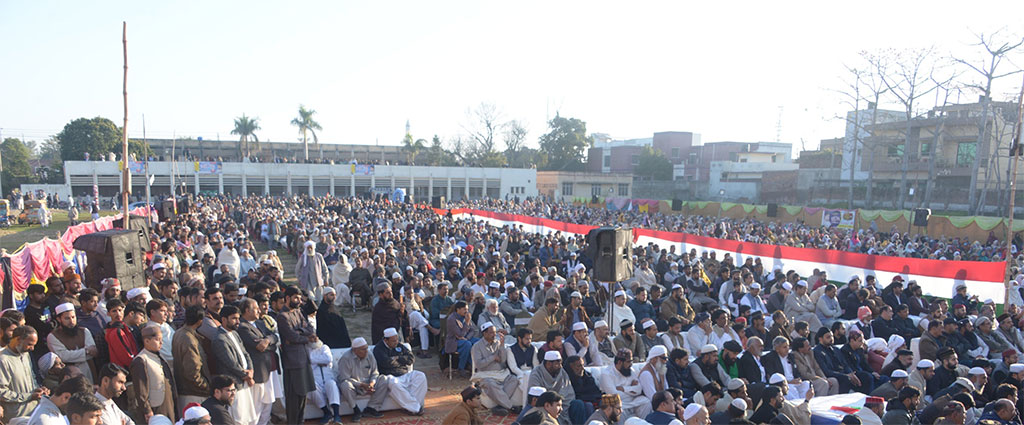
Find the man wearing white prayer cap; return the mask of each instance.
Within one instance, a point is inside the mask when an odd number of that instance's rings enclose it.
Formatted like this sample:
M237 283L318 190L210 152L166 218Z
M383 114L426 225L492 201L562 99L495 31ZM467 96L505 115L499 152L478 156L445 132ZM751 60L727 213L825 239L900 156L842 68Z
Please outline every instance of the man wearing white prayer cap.
M376 359L380 373L388 376L389 382L390 396L409 413L416 416L422 415L423 409L423 403L427 390L427 383L425 374L421 371L412 369L415 359L407 345L399 343L398 331L394 328L386 328L383 332L383 338L373 347L373 354Z
M559 417L559 422L574 423L584 423L591 412L586 407L581 400L576 400L576 396L567 373L562 367L562 356L556 349L545 352L541 367L535 367L531 370L528 385L532 387L541 387L561 395L563 399L563 409Z
M655 345L649 350L646 363L641 370L638 377L644 396L649 398L653 398L654 394L668 388L666 377L668 358L668 349L663 345Z
M590 366L595 363L594 358L596 350L590 350L590 338L588 328L586 322L577 322L572 325L572 331L569 337L564 340L563 346L567 356L580 356L586 366Z
M869 394L872 396L881 397L887 400L897 398L899 390L906 386L909 376L903 369L895 369L890 375L890 380L887 382L879 386Z
M521 392L517 392L519 382L515 375L510 374L507 362L509 350L505 346L502 338L498 338L495 326L490 322L485 322L480 325L482 338L473 345L471 351L473 362L473 370L471 381L477 383L481 390L493 401L498 404L492 409L492 413L498 416L506 416L509 412L518 413L521 408L514 400L521 400Z
M527 405L523 407L515 422L521 422L522 418L526 415L532 412L536 407L536 399L542 395L547 390L543 387L535 386L533 387L529 387L527 394Z
M298 283L299 288L315 293L316 289L328 284L329 280L329 270L322 254L316 251L316 243L312 241L305 241L303 251L295 266L295 273Z
M351 349L344 353L338 360L336 369L337 381L342 397L342 402L347 404L353 411L352 421L357 421L364 415L375 417L383 416L379 411L389 394L389 381L387 376L379 374L375 356L369 354L369 348L366 340L362 337L358 337L352 340ZM370 399L365 409L360 409L356 401L357 397L365 396L369 393Z
M910 372L907 384L921 390L923 399L927 390L927 384L935 374L933 361L927 359L923 359L918 362L915 369Z
M683 419L685 425L707 425L710 423L707 407L694 403L690 403L683 411Z
M809 400L814 397L814 391L810 388L806 391L803 402L798 404L797 402L787 397L792 387L783 374L775 373L769 377L769 384L776 386L780 388L784 397L783 403L779 406L780 412L784 414L796 424L804 425L810 423L811 414L809 408Z
M587 351L593 351L592 359L594 363L589 366L601 366L612 365L615 354L615 350L612 337L610 335L610 329L605 320L599 320L594 323L594 329L589 336L590 344Z
M84 376L90 383L94 382L90 362L98 353L92 334L78 324L75 308L72 303L63 303L56 306L54 313L56 326L45 339L49 350L58 356L65 365L74 366L81 370Z
M627 304L627 298L625 291L621 290L615 292L614 297L614 302L612 306L613 316L612 320L608 322L612 325L615 325L619 323L624 320L628 320L632 323L636 323L636 318L634 313L631 308ZM618 334L618 328L615 326L615 330Z

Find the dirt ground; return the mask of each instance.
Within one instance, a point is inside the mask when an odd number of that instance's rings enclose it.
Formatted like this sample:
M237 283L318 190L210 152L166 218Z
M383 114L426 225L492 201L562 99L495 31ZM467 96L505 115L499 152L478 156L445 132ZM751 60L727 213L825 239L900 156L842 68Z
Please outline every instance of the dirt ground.
M0 249L6 249L8 253L14 253L14 251L26 243L35 242L47 237L55 239L62 235L69 225L67 210L51 210L52 214L52 222L49 226L44 228L37 224L27 225L13 225L8 228L0 228ZM86 212L79 214L79 219L85 221L91 221L91 216ZM118 212L112 211L101 211L101 216L115 215ZM17 216L20 211L12 208L10 215Z

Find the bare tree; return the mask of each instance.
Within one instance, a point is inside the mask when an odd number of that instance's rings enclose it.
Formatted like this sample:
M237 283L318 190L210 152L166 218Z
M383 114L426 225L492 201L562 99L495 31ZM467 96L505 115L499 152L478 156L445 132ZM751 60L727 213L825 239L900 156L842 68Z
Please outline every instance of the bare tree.
M878 55L863 51L859 53L861 58L869 64L869 72L861 73L861 91L867 95L868 107L870 114L870 122L867 126L868 140L863 141L863 149L868 149L868 172L867 185L865 193L865 206L870 209L873 205L874 172L875 156L879 143L871 133L878 122L878 107L882 97L888 90L882 82L881 76L887 72L888 63ZM859 121L855 121L854 125L859 137L863 124Z
M1001 29L987 36L983 33L976 34L978 41L975 45L980 47L984 52L981 59L974 60L954 59L954 61L968 68L980 77L981 81L967 85L978 90L982 93L982 115L979 119L978 126L978 134L972 170L968 199L970 213L975 215L984 205L975 205L978 175L983 154L986 158L990 156L990 150L986 142L989 138L985 136L991 132L990 124L988 119L992 93L992 84L996 80L1022 71L1020 69L1000 74L998 68L1010 53L1018 49L1024 42L1024 38L1012 37L1001 33Z
M500 134L507 124L503 119L503 114L494 104L483 102L474 109L467 110L467 122L463 127L469 134L471 140L482 154L490 154L496 152L496 135Z
M945 125L947 116L949 115L945 109L948 105L952 94L960 91L960 87L951 87L951 81L957 76L952 74L948 80L936 83L942 88L936 91L936 99L935 104L938 111L937 123L934 127L930 126L925 127L932 137L929 147L929 176L926 185L925 195L923 201L924 207L930 208L935 189L936 179L936 168L940 151L939 151L945 132ZM942 99L940 104L940 94Z
M904 209L907 195L907 177L909 166L911 133L917 106L917 100L935 90L939 87L932 77L936 67L933 47L923 49L889 50L874 59L885 62L888 72L880 74L881 81L887 89L890 95L903 106L905 122L905 130L902 136L904 143L904 151L902 156L900 186L896 208Z
M506 147L506 151L513 152L518 152L524 147L528 131L521 121L517 120L511 120L505 124L506 129L504 133L504 140Z

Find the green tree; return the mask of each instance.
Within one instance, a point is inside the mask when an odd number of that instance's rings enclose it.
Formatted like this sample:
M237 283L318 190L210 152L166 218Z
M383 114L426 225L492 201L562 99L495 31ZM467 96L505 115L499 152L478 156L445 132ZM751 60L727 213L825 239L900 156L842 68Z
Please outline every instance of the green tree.
M410 134L406 134L402 142L402 150L406 152L407 158L407 164L414 165L416 157L420 152L426 148L426 141L423 139L416 139L415 142Z
M550 170L581 171L584 167L584 158L587 150L593 143L592 137L586 135L586 123L580 119L563 117L557 115L548 122L550 131L540 137L540 150L547 155L547 163L543 169Z
M93 159L113 152L120 152L119 146L122 142L122 131L110 120L99 116L91 119L79 118L67 124L57 136L62 160L84 160L87 152Z
M638 158L638 162L634 167L634 174L652 180L671 180L673 172L673 164L665 157L664 153L649 146L644 146Z
M259 148L259 140L255 133L256 131L260 130L259 122L259 118L249 118L243 112L242 116L234 119L234 128L231 132L231 134L240 135L239 148L239 152L240 156L249 156L250 152L249 143L249 139L251 136L254 140L258 151Z
M149 156L153 154L153 152L149 145L145 143L141 140L135 139L129 139L128 144L128 149L129 155L135 157L137 161L143 161Z
M301 134L304 147L305 160L309 160L307 132L312 134L314 144L318 146L318 138L316 131L322 130L320 124L313 119L313 115L317 112L315 110L307 109L302 105L300 105L297 118L292 119L291 124L298 127Z
M0 146L0 154L2 154L2 177L4 184L8 189L17 187L24 183L30 183L34 181L34 174L30 164L31 152L25 144L20 140L16 138L6 138Z

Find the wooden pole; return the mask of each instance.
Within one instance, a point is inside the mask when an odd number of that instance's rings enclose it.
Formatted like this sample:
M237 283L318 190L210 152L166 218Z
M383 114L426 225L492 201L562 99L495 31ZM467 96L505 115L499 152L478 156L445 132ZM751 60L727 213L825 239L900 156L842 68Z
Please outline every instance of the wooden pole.
M124 118L122 152L123 175L122 179L123 183L122 201L124 228L128 229L129 211L129 196L131 192L131 176L128 161L128 133L127 135L128 112L127 76L128 72L127 59L126 22L123 22L122 34L123 50L123 98Z
M1004 283L1008 292L1010 289L1009 281L1014 277L1010 275L1010 269L1013 262L1012 254L1010 248L1013 241L1013 230L1015 202L1015 198L1018 162L1019 154L1022 151L1020 145L1024 138L1021 133L1024 128L1022 128L1022 118L1021 113L1024 112L1024 82L1022 82L1021 92L1018 98L1018 114L1016 124L1014 128L1014 140L1011 144L1014 148L1011 154L1010 161L1012 161L1012 170L1011 177L1008 183L1009 189L1009 215L1006 230L1006 251L1005 256L1006 264L1005 277Z

